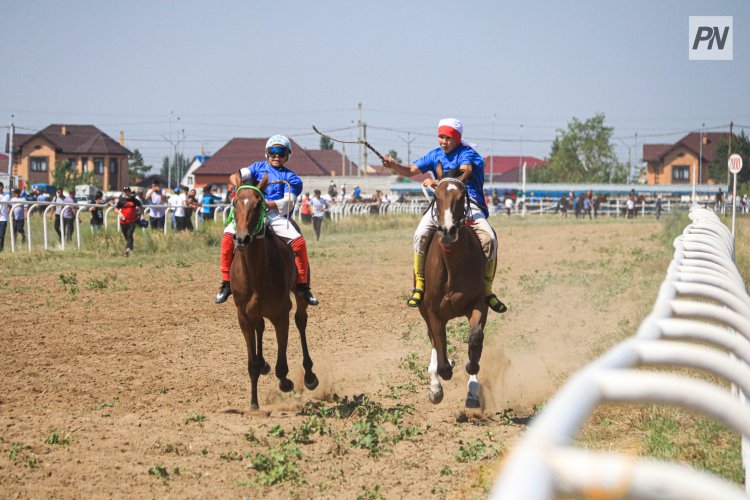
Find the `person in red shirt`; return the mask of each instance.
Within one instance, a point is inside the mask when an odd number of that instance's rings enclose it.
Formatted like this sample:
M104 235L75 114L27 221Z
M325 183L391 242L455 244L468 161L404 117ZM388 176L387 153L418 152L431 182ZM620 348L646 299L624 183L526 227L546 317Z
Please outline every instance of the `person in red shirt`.
M128 257L133 250L134 243L133 240L133 234L135 229L138 216L138 209L143 206L140 201L135 197L130 187L123 187L123 195L119 198L114 210L119 216L120 227L126 242L125 256Z

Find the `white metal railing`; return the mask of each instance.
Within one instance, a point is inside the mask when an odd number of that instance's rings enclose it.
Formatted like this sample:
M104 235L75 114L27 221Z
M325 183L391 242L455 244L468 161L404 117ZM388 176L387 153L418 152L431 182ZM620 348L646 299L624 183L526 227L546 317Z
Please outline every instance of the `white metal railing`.
M750 298L734 261L734 243L731 233L712 211L695 207L690 213L692 222L674 242L675 252L651 314L642 322L635 336L622 342L570 378L541 413L536 416L520 443L510 454L492 490L492 499L547 499L557 493L601 497L748 499L742 489L725 479L684 466L647 459L575 448L571 444L585 422L598 405L603 402L666 403L697 409L717 419L741 435L742 460L745 471L745 488L750 491L748 468L750 461L750 411L744 396L750 392ZM731 393L717 385L694 378L661 372L635 370L636 365L677 366L700 369L729 380L732 385Z

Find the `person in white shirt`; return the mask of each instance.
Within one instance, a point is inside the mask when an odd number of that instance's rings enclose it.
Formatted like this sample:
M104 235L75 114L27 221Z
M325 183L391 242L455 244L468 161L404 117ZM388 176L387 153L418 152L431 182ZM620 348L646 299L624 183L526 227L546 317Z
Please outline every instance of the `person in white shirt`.
M319 240L321 230L322 222L329 205L327 201L321 198L321 190L314 190L314 195L311 201L313 226L316 237L316 241Z
M4 203L0 205L0 252L2 252L4 247L4 241L8 220L9 215L10 205ZM0 202L10 202L10 195L4 192L4 184L0 181Z
M158 180L154 180L151 188L146 192L145 199L150 205L164 205L166 200ZM165 208L161 207L149 207L150 213L150 225L153 230L163 230L165 221Z
M22 237L22 242L26 243L26 237L24 229L26 214L28 207L25 205L20 205L11 209L11 215L13 218L13 238L16 238L17 234L20 233ZM13 190L13 196L10 200L11 204L19 203L23 203L27 201L24 197L21 196L21 190L17 188Z
M181 193L179 187L174 188L174 194L169 197L168 204L174 208L174 214L175 222L174 227L176 231L182 231L186 229L185 215L186 197L184 193Z

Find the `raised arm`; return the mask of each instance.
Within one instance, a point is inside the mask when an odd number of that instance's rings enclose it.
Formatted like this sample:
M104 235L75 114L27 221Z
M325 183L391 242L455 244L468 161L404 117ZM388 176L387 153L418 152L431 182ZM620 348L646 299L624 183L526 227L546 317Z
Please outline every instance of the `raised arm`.
M391 169L398 174L403 176L410 177L421 173L418 167L414 165L405 166L398 163L390 156L385 156L382 163L384 167Z

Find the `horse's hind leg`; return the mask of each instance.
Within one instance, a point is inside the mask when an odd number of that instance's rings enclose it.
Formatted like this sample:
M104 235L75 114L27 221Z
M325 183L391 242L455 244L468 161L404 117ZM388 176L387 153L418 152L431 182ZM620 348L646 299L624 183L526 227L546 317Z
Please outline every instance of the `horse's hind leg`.
M477 375L480 368L479 363L481 356L484 336L483 330L486 319L487 310L486 305L482 305L474 309L469 317L470 333L468 342L469 360L465 368L469 378L467 386L467 395L465 405L468 408L480 408L479 391L479 385Z
M265 326L264 318L260 318L255 327L257 347L258 357L259 361L261 365L261 369L260 373L263 375L267 375L271 369L269 364L265 360L263 354L263 348L262 343Z
M276 332L277 344L278 347L277 360L275 368L275 373L279 381L279 389L283 392L290 392L294 387L293 382L287 378L288 373L287 354L289 323L289 313L286 311L280 314L274 319L271 320Z
M295 294L296 299L295 324L299 332L303 356L303 367L305 371L304 378L304 385L309 390L313 390L318 386L319 382L318 378L312 370L313 362L309 353L306 337L306 329L308 316L306 311L307 307L307 303L299 294Z

